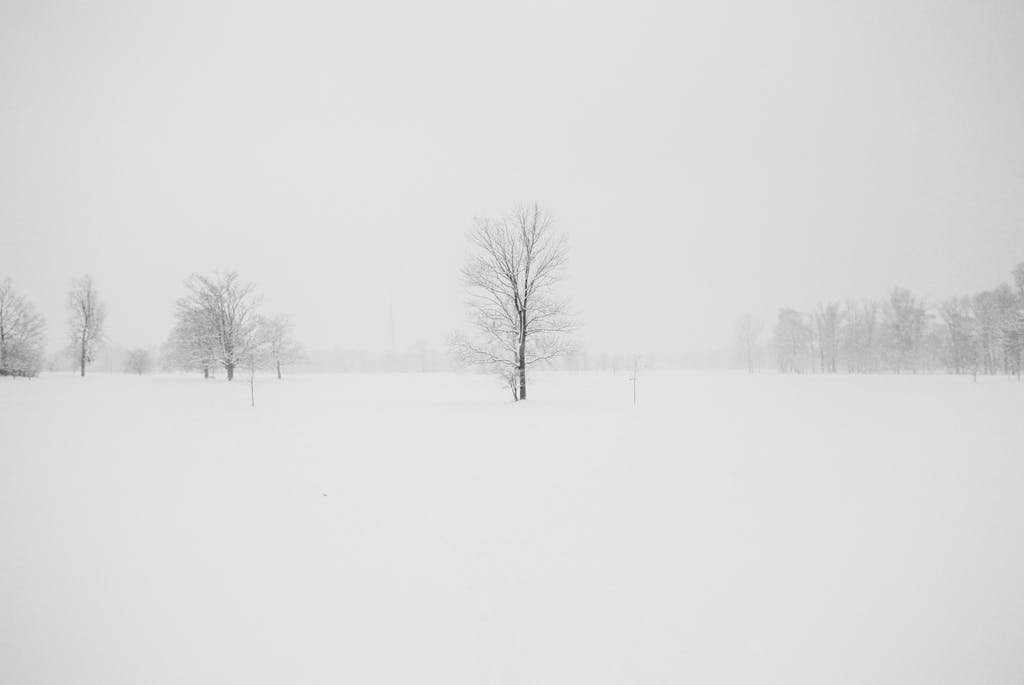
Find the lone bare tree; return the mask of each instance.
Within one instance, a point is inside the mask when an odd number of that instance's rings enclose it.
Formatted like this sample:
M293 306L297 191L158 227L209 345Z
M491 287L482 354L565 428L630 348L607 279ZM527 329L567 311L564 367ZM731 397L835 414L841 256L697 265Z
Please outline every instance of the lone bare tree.
M262 319L260 323L260 340L266 347L267 362L275 368L279 381L282 377L282 367L300 360L302 356L302 350L292 337L292 326L290 318L284 314Z
M557 286L563 279L568 257L567 240L555 227L551 214L536 204L516 207L509 215L497 220L478 218L470 235L471 253L462 271L463 281L468 293L467 308L470 322L477 335L472 338L457 333L451 340L455 354L465 363L487 367L498 373L509 386L516 401L527 399L527 369L535 365L572 352L576 347L571 335L578 325L569 313L567 302L556 294Z
M44 344L45 322L34 306L12 288L11 278L0 281L0 376L36 376L42 365Z
M67 306L69 315L68 320L69 353L79 361L80 375L85 376L86 364L93 361L98 347L102 344L104 336L103 328L106 314L104 305L99 300L92 276L86 275L72 282L72 287L68 295Z

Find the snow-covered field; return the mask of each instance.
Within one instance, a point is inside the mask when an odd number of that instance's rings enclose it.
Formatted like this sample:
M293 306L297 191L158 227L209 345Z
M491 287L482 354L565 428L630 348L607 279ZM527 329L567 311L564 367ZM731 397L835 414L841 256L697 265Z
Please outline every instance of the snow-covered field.
M247 383L189 377L50 374L33 381L0 380L0 683L21 684L434 683L1024 683L1024 383L944 377L794 377L650 372L643 377L636 408L625 375L547 375L530 385L530 402L514 405L492 377L466 375L332 375L258 379L253 410Z

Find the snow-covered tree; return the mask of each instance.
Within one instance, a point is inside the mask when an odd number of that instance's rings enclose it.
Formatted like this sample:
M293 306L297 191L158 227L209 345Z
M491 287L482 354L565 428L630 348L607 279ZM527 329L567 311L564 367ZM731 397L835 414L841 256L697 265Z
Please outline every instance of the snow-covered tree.
M177 300L174 314L175 322L170 334L161 349L161 366L166 370L202 371L205 379L209 377L218 364L213 334L208 324L209 319L196 303L187 297Z
M774 330L774 345L780 372L785 373L800 373L804 368L804 362L809 345L810 337L810 331L801 313L791 308L781 308L778 313L778 317Z
M912 369L916 372L917 355L924 337L929 316L926 307L908 289L897 287L891 291L884 310L884 314L890 360L894 371L898 374L907 369Z
M982 367L985 373L994 374L1001 372L1013 373L1020 357L1017 347L1018 301L1014 291L1008 285L1004 284L994 289L979 293L973 297L973 306L979 329L979 343Z
M839 348L840 314L840 302L830 302L826 304L820 304L814 314L814 320L819 366L821 373L836 373L838 368Z
M1024 261L1016 266L1012 272L1014 283L1015 306L1010 318L1010 327L1015 338L1013 350L1016 354L1016 368L1018 381L1024 372Z
M745 361L748 374L760 369L760 338L763 327L763 322L747 312L738 319L734 331L734 337L738 353Z
M527 396L527 370L538 364L572 352L576 346L571 336L577 325L569 313L566 301L558 296L557 287L564 277L568 254L566 238L556 229L551 215L536 204L515 208L510 214L498 220L479 218L470 236L472 252L461 273L468 293L467 308L476 336L455 334L450 341L455 354L464 363L487 367L498 373L511 389L515 400L525 400Z
M207 377L214 366L224 367L229 381L234 378L235 369L250 358L249 349L255 340L259 319L257 311L259 301L253 284L241 282L235 272L207 275L193 274L185 282L187 294L176 303L175 326L165 347L168 362L179 368L202 369Z
M879 322L881 306L877 301L868 299L859 302L853 301L846 302L842 330L840 335L842 353L845 359L848 372L855 373L869 373L878 370L880 326Z
M1001 369L1007 374L1020 375L1019 363L1021 359L1021 349L1023 341L1021 335L1019 314L1020 306L1017 294L1011 286L1003 284L994 291L995 295L996 315L998 319L998 334L1000 365Z
M144 348L134 348L126 351L125 358L125 373L134 373L141 375L148 372L152 366L152 358L150 352Z
M956 374L967 373L975 368L977 347L976 332L976 322L973 315L971 299L966 297L946 299L938 308L939 315L946 327L946 358L947 366Z
M43 365L44 349L45 321L32 304L13 289L11 279L7 278L0 282L0 376L36 376Z
M275 368L278 380L282 378L282 367L299 361L302 357L302 347L293 339L291 318L285 315L278 315L260 320L259 337L261 342L265 344L268 363Z
M96 353L104 338L104 326L106 314L105 307L99 299L92 276L86 275L73 281L67 300L68 315L68 353L78 361L81 377L85 376L86 365L94 360Z

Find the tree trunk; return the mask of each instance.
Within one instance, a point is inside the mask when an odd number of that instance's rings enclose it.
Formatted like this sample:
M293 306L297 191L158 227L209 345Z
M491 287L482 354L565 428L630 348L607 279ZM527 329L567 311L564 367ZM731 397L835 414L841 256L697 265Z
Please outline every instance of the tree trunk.
M526 371L524 358L521 355L518 369L519 387L518 400L525 400L527 396L526 393Z
M526 313L525 308L520 313L520 334L518 354L518 367L519 387L518 400L524 400L527 398L526 385L526 362L525 358L526 336Z
M282 379L280 360L276 362L276 367L278 381Z
M83 377L85 376L86 352L84 335L83 337L81 348L80 363L80 376Z
M520 344L518 367L518 372L519 388L518 399L523 400L527 399L526 382L525 344L525 337Z
M203 367L204 379L209 379L209 368L207 367Z
M234 364L226 364L225 367L227 375L227 380L229 381L233 380L234 374Z

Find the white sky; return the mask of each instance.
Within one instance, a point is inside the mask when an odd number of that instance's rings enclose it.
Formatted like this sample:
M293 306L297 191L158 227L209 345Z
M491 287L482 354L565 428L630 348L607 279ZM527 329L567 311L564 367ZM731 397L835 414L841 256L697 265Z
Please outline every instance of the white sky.
M87 3L0 2L0 270L48 316L51 348L62 342L64 293L72 276L92 273L109 308L108 337L124 345L159 344L170 328L172 304L189 272L231 268L260 284L269 311L291 312L307 346L382 349L390 347L389 298L399 349L421 339L437 347L463 317L458 273L473 215L498 213L519 201L539 200L556 214L572 243L572 291L590 350L683 351L728 343L735 316L748 309L769 317L783 303L805 309L829 297L880 296L897 282L933 299L995 286L1024 253L1024 2L908 2L784 3L359 3Z

